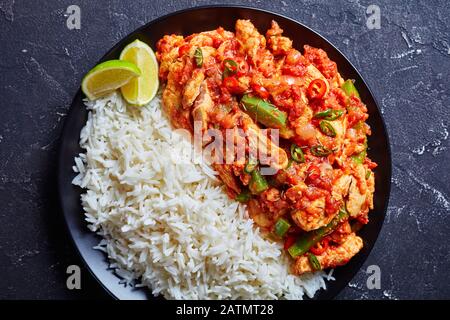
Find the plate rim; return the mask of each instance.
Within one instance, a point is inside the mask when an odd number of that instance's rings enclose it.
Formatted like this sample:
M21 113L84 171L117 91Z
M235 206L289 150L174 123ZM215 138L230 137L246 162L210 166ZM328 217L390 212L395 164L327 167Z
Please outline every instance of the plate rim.
M363 82L369 94L373 100L377 111L380 117L382 127L386 141L386 155L389 161L386 165L387 174L386 193L381 211L382 217L379 222L380 226L376 238L367 248L366 257L357 263L355 270L347 282L346 281L331 294L327 294L328 289L319 289L312 299L316 300L319 292L323 290L321 297L318 299L333 299L342 291L361 269L363 264L367 261L383 229L391 194L392 174L392 158L390 138L388 130L376 96L367 81L346 55L329 40L324 36L310 27L295 19L280 13L269 10L247 5L229 4L220 4L216 5L204 5L185 8L171 12L155 18L149 21L123 36L97 60L96 65L100 62L113 51L117 49L124 40L156 23L177 15L187 12L205 9L216 9L229 8L244 9L261 12L288 20L308 30L334 48L346 61ZM80 85L75 93L66 114L59 138L57 153L57 166L56 170L58 207L64 218L64 224L67 230L78 257L92 276L109 295L114 299L120 299L97 275L83 255L75 238L72 228L69 224L68 214L65 208L62 191L63 177L63 153L62 153L64 138L67 134L68 128L69 116L73 113L75 101L83 97ZM87 230L87 224L85 220L84 211L81 217ZM107 264L111 261L107 257ZM146 288L146 289L150 294L151 290ZM309 299L306 295L303 299ZM109 271L115 275L113 270Z

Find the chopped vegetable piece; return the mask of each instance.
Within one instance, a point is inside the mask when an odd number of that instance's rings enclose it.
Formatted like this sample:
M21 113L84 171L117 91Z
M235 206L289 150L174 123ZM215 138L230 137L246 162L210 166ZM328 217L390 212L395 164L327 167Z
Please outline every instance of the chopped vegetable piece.
M305 157L303 152L301 148L295 144L292 144L290 150L292 159L297 162L300 163L306 162L305 161Z
M226 78L236 74L238 71L238 63L231 59L225 59L223 62L224 67L223 78Z
M266 88L263 87L263 86L256 84L252 84L251 86L254 92L263 99L268 99L270 95Z
M321 112L316 113L314 116L314 118L322 118L325 120L327 120L332 121L337 119L342 116L343 112L343 110L329 109L326 110Z
M336 132L334 128L331 124L331 123L325 120L322 120L319 125L322 132L324 134L331 137L335 137L336 136Z
M296 240L296 236L294 235L288 235L286 238L286 239L284 243L284 249L287 250L292 246L295 244Z
M365 178L366 178L366 180L370 178L371 174L371 171L369 170L367 170Z
M311 147L311 153L315 156L319 157L323 157L327 156L332 153L332 150L329 149L321 145L314 145L316 146Z
M258 165L258 161L256 159L252 158L250 158L248 162L244 168L244 172L248 174L249 174L254 171L257 165Z
M318 166L314 165L310 165L310 167L308 169L308 179L313 181L314 180L318 179L320 176L321 172Z
M289 247L288 251L292 257L296 257L305 253L313 246L320 241L327 235L334 231L341 222L348 217L348 213L345 208L341 208L338 213L333 219L330 223L325 226L320 228L301 235L292 246Z
M242 97L241 102L245 108L252 118L266 126L272 128L277 128L281 130L287 130L287 126L286 123L287 119L287 115L285 112L281 111L273 105L266 101L257 97L250 96L246 94Z
M366 156L366 150L364 150L359 153L356 153L358 154L352 156L353 161L358 164L362 164L363 163Z
M365 137L364 148L364 150L358 153L351 156L351 157L356 164L363 164L365 159L367 155L368 144L367 141L367 137Z
M201 48L196 48L194 55L195 60L197 67L201 67L203 63L203 54Z
M245 190L236 196L235 200L239 202L244 203L248 202L251 198L251 194L246 190Z
M283 218L279 218L275 224L274 231L277 236L281 238L284 237L287 232L291 226L291 225L287 220Z
M307 254L309 262L313 270L316 271L322 270L321 265L317 258L314 254L310 253Z
M327 87L326 83L321 79L316 79L310 82L307 90L308 98L312 100L320 99L324 97L325 93L326 93Z
M319 112L314 115L314 118L324 118L330 116L332 113L333 109L326 109L326 110Z
M186 44L179 47L178 52L179 56L182 56L188 53L191 47L189 44Z
M351 97L352 96L356 96L359 100L360 98L360 97L359 93L354 85L354 80L349 79L345 81L341 88L342 88L347 95L347 96Z
M332 121L337 119L342 116L344 112L342 111L344 110L337 110L333 109L331 113L331 115L325 117L324 119L327 120Z
M314 254L315 255L320 255L326 251L329 246L329 240L326 236L324 239L320 241L310 248L310 252Z
M223 86L227 88L230 93L234 93L239 94L237 93L242 93L242 89L239 84L238 80L234 77L227 77L223 79Z
M251 179L249 183L249 189L252 194L257 195L261 193L269 188L269 186L264 176L263 177L259 171L260 170L253 170L251 174Z

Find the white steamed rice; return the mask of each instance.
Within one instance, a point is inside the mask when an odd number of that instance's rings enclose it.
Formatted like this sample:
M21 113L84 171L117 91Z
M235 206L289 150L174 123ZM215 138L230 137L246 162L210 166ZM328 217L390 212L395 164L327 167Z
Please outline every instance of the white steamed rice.
M280 245L264 238L259 230L248 217L245 207L228 198L212 169L205 164L180 159L182 154L191 154L193 147L189 140L171 129L169 122L162 112L158 96L146 107L138 108L128 106L118 93L86 104L90 111L86 125L81 132L80 145L87 151L75 159L74 169L78 174L72 183L85 189L81 199L89 229L101 235L103 239L97 248L106 252L116 273L128 284L148 286L154 295L162 294L167 299L300 299L305 294L311 297L319 288L325 288L325 280L332 277L322 272L299 277L289 274L289 261Z

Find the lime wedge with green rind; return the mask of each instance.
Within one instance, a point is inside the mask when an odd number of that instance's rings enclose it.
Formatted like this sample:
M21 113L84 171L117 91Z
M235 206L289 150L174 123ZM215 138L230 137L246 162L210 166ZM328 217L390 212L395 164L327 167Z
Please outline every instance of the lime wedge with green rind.
M83 79L82 82L82 91L90 100L94 100L107 94L125 85L134 79L139 77L141 73L140 69L135 64L128 61L118 60L110 60L99 64L89 71Z
M120 59L126 61L133 63L138 66L142 73L141 77L135 78L120 88L124 98L131 104L139 106L147 104L156 96L159 87L158 68L158 63L155 55L150 46L139 40L135 40L135 41L126 46L121 53Z

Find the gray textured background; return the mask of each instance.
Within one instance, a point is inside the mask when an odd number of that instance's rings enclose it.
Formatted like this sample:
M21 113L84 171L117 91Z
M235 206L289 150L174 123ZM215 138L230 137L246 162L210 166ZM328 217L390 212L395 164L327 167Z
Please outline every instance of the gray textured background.
M380 103L390 136L393 154L393 185L386 222L372 254L355 278L338 297L342 299L361 299L450 298L450 243L449 131L450 10L446 1L328 1L129 1L38 1L0 0L0 204L0 298L105 298L102 288L84 271L83 290L76 292L65 289L65 268L71 264L81 264L67 236L57 208L55 177L57 144L63 122L72 98L78 88L83 74L116 42L134 29L157 17L186 7L217 3L241 3L272 10L298 20L324 35L350 59L369 83ZM64 12L70 4L80 5L82 15L81 30L67 30ZM380 265L382 273L382 290L368 290L365 284L367 277L365 270L372 264ZM366 8L371 3L381 7L381 30L369 30L366 26Z

